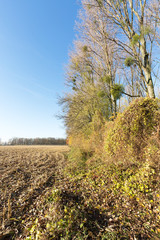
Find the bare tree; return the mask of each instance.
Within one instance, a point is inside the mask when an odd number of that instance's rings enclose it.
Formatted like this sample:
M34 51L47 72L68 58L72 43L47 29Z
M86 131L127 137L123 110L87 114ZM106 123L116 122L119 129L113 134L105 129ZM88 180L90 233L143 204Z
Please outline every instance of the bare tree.
M79 37L80 41L85 43L87 48L87 52L92 55L92 61L94 72L94 78L99 84L103 85L103 87L107 93L110 104L111 112L116 115L117 109L117 101L121 94L116 95L114 90L115 90L115 84L118 85L116 82L116 75L119 63L118 53L118 49L115 43L107 38L110 34L114 35L114 31L107 26L107 22L99 8L95 9L96 8L89 8L88 5L83 4L83 8L80 14L80 23L77 24L79 32ZM122 86L119 86L119 93L122 88ZM118 91L118 88L116 88L116 91Z
M83 5L89 8L100 9L104 19L108 22L108 26L112 26L116 32L116 34L107 36L107 40L114 42L118 46L121 51L125 52L129 56L126 59L126 65L130 66L135 63L138 68L140 75L146 90L148 97L155 98L154 86L152 76L152 64L153 52L154 44L156 40L156 36L158 29L156 21L152 17L148 10L149 6L149 1L145 0L108 0L82 0Z

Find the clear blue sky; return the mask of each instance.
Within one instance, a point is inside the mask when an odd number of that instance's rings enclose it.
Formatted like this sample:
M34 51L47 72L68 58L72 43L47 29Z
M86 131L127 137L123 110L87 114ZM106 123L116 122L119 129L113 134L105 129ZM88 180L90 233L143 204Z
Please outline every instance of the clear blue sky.
M60 112L60 108L57 103L57 96L62 95L68 89L65 89L65 66L68 60L68 52L71 47L76 34L74 28L79 6L76 0L0 0L0 139L7 140L13 137L65 137L65 130L62 122L54 116Z

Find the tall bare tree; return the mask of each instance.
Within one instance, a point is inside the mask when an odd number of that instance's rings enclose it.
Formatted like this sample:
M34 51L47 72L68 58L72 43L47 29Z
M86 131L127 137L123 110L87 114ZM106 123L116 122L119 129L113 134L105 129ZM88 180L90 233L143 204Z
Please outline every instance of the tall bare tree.
M92 63L94 67L94 77L100 84L104 86L104 89L107 89L107 93L110 104L111 112L116 115L117 109L117 101L121 95L120 90L122 90L122 86L118 85L116 82L116 73L118 68L119 62L118 53L118 49L116 45L113 41L108 40L107 36L111 34L111 32L113 36L114 31L107 26L107 22L99 8L95 9L96 8L89 8L88 5L83 4L83 8L80 14L80 23L78 24L79 36L80 40L85 42L88 51L92 56L93 61ZM115 94L115 86L118 93L119 94ZM118 89L119 86L119 90Z
M114 42L119 48L121 50L127 54L126 65L130 66L135 63L138 68L140 75L146 89L146 92L149 97L154 98L155 94L153 81L152 74L152 59L154 44L156 39L155 36L158 30L157 24L150 14L148 10L150 2L146 0L91 0L82 0L83 5L89 8L100 9L103 15L103 19L104 19L108 22L108 26L112 26L117 33L113 36L108 34L107 39Z

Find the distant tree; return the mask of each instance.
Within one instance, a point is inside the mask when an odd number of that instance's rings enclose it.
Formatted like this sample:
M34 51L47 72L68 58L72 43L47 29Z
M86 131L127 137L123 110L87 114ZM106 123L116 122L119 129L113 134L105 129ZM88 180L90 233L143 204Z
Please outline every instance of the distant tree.
M13 138L8 141L8 145L65 145L66 143L66 139L60 138L54 139L56 138Z

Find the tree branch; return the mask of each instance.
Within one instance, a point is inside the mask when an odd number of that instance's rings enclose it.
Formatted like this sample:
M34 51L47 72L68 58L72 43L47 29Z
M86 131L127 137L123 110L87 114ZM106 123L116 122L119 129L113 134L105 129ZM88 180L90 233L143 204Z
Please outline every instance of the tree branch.
M134 96L129 94L125 92L121 92L124 94L130 97L140 97L139 95L135 96L137 95Z

